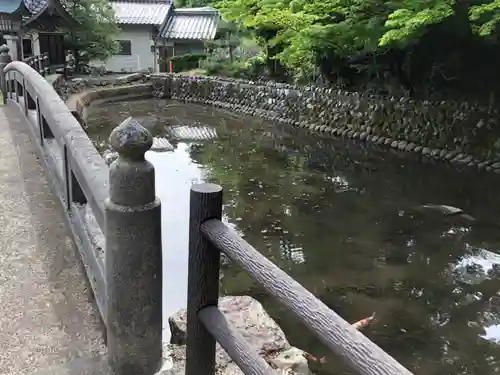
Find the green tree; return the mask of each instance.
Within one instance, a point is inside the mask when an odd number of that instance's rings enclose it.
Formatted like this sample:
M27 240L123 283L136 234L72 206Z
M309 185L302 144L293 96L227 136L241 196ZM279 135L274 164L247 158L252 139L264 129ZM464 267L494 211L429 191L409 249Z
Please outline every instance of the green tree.
M108 0L78 0L73 3L71 10L72 17L77 21L77 25L71 29L68 35L68 43L74 51L77 51L78 63L87 63L91 60L105 60L117 52L119 47L116 37L120 31L119 27L117 26L114 12Z
M174 2L176 7L182 8L185 7L202 7L209 6L213 3L212 2L208 0L175 0Z
M495 34L496 29L497 25L500 21L500 0L495 0L493 1L471 6L469 14L470 19L473 23L473 28L475 32L482 36L491 36Z
M427 95L437 88L468 92L476 90L488 91L484 87L498 87L500 76L496 71L500 57L497 39L497 26L500 19L500 0L490 0L354 0L350 1L334 0L326 2L318 0L221 0L216 4L228 20L238 22L252 31L270 60L275 60L296 77L310 79L320 75L332 82L353 85L376 81L400 85L406 92Z

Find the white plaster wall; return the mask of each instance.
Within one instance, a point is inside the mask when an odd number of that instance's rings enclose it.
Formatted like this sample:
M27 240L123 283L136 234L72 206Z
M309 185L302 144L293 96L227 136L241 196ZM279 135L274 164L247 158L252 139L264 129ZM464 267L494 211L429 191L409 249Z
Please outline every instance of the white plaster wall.
M121 55L114 55L104 62L95 60L90 63L93 66L99 67L104 65L108 71L120 72L124 71L129 72L145 71L151 68L153 71L157 71L155 55L151 50L151 46L154 46L153 37L153 27L150 25L120 25L122 30L120 34L116 39L119 40L131 40L131 55L127 56Z
M16 36L8 35L4 35L4 38L6 42L6 44L9 49L9 53L13 61L14 60L22 60L22 51L18 51L17 48L17 44L16 44L18 37Z
M41 51L40 52L39 36L38 32L34 31L32 31L30 32L32 41L33 54L34 56L39 55L40 55Z

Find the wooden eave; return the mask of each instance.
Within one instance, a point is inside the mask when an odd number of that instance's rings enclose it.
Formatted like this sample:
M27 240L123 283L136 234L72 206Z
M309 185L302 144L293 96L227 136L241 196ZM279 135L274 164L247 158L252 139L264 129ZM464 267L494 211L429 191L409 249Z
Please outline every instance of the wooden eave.
M28 18L23 21L22 26L27 27L31 24L37 21L41 22L45 15L51 18L56 17L60 17L66 24L66 26L71 27L76 25L77 23L74 19L64 7L58 0L54 0L52 1L47 1L45 5L40 9L40 11Z

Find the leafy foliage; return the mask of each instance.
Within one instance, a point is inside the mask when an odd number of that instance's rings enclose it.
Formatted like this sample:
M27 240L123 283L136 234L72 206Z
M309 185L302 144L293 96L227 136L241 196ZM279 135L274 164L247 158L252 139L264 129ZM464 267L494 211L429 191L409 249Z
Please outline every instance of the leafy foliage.
M220 0L216 4L227 20L237 22L251 31L265 52L271 74L280 75L279 67L289 76L308 79L322 77L331 82L353 84L376 80L395 81L411 94L420 89L430 91L436 86L454 87L479 66L470 62L471 55L491 61L491 72L497 63L499 46L495 46L498 32L497 27L500 21L500 0L327 0Z
M180 72L198 68L200 61L205 60L209 56L205 53L190 53L171 57L166 61L172 61L173 72Z
M431 0L432 1L416 2L412 3L410 7L406 8L400 8L388 15L385 25L388 30L379 38L379 45L387 45L392 43L409 42L417 36L421 36L426 31L428 26L442 22L446 18L453 16L454 12L453 10L454 0L449 0L438 2Z
M72 49L79 51L80 62L84 61L87 62L93 59L101 60L105 60L114 54L119 51L119 45L115 39L120 30L116 23L114 12L110 5L108 0L75 0L70 11L73 17L79 24L68 33L68 43Z
M176 7L182 8L185 7L203 7L207 6L211 4L211 2L206 0L176 0L174 3Z
M487 3L471 6L469 14L470 20L474 22L474 31L483 36L490 36L494 33L496 29L496 25L500 22L500 0L494 0L494 1Z

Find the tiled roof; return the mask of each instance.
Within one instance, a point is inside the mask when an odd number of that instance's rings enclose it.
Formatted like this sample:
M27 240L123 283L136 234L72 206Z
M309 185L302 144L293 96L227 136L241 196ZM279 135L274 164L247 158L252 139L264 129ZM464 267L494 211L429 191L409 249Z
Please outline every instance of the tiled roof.
M23 0L27 9L33 14L35 14L43 10L46 5L52 1L48 0ZM56 2L60 4L64 10L69 12L70 10L70 2L73 0L53 0L52 2L54 6Z
M23 0L26 7L31 14L32 15L24 17L23 22L24 26L36 21L47 11L51 19L52 17L61 18L68 25L72 25L76 23L76 22L72 17L70 13L69 0Z
M161 27L159 34L161 38L172 40L173 39L185 39L208 40L214 39L217 31L220 19L221 18L219 13L216 9L208 7L203 8L193 8L175 9L172 14Z
M46 0L24 0L24 3L26 7L29 11L30 13L35 14L42 10L47 4L48 1Z
M162 24L170 8L170 4L166 0L162 1L146 0L140 1L114 1L110 3L115 12L115 15L119 24L161 25Z
M68 21L72 19L68 12L68 0L0 0L0 14L3 13L4 15L0 21L0 31L12 31L19 30L21 25L20 21L22 16L23 24L26 25L35 20L52 5L53 5L55 12L58 16L61 16ZM18 11L17 15L12 14ZM17 16L19 20L18 24Z
M46 6L48 0L0 0L0 13L7 13L9 14L22 9L22 5L32 14L36 14ZM60 2L64 7L65 1L61 0Z

